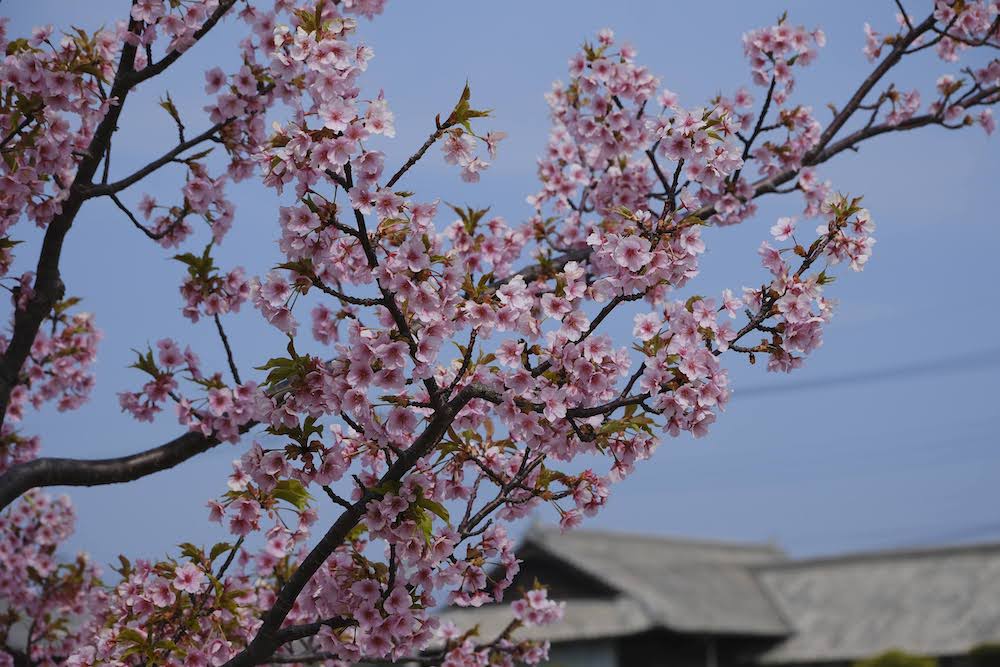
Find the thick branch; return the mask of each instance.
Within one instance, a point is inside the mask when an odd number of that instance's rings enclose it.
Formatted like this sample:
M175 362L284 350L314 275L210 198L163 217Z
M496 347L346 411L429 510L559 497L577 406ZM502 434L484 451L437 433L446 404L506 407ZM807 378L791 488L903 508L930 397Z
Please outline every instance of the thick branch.
M20 373L42 322L55 304L63 298L65 287L60 277L59 264L63 242L85 198L84 190L90 185L115 130L130 87L126 82L133 71L136 47L126 42L123 48L110 95L118 101L109 107L107 114L99 124L82 159L61 210L48 225L39 255L33 294L24 308L15 311L13 333L11 340L0 361L0 424L5 417L13 388L18 384ZM133 20L128 28L135 33L138 24Z
M91 460L63 458L40 458L13 466L0 478L0 509L4 508L22 494L33 488L53 486L95 486L128 482L175 466L220 444L218 439L193 432L189 432L158 447L124 457Z
M907 48L923 34L932 28L937 20L932 14L900 39L894 42L892 50L862 83L844 107L824 130L814 151L818 152L822 150L850 118L878 82L904 55Z
M83 203L91 195L93 180L99 166L107 151L128 94L135 85L160 73L181 56L181 52L173 51L157 63L137 73L134 68L136 53L136 44L125 41L109 95L115 101L97 127L78 167L60 211L48 225L39 255L33 294L24 308L15 311L13 334L0 362L0 424L4 419L9 405L11 393L19 381L21 370L42 323L55 304L63 298L66 289L60 277L59 264L63 243ZM234 4L236 0L224 0L194 35L194 41L200 40ZM128 30L137 35L142 24L131 19Z
M223 667L247 667L265 662L284 643L281 626L299 595L313 576L337 547L341 546L348 535L364 514L370 501L378 496L366 491L364 496L341 514L323 537L305 558L278 593L274 604L265 614L261 625L251 643L240 653L226 663ZM415 466L418 460L432 451L460 411L474 396L474 391L464 388L455 398L438 409L424 430L411 446L400 455L380 480L380 485L392 481L398 482Z

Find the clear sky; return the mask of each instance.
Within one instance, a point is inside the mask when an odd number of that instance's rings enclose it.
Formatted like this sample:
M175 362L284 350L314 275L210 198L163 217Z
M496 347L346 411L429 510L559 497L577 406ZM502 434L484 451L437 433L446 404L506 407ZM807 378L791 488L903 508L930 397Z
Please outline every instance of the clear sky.
M863 195L879 226L874 256L862 275L846 272L828 291L841 305L820 349L793 376L773 376L730 360L735 397L706 440L670 439L630 478L616 487L608 507L585 526L697 537L775 541L795 555L1000 538L1000 437L997 433L1000 368L997 189L1000 184L1000 143L976 128L957 133L933 128L876 139L820 168L840 191ZM514 223L531 213L523 198L536 190L535 157L545 145L548 124L543 94L565 71L567 59L584 39L606 26L638 47L640 56L689 107L750 81L739 38L744 30L772 23L788 7L792 22L824 26L829 40L817 63L800 74L795 99L814 106L826 121L826 103L842 104L871 67L861 53L864 20L888 28L895 10L890 0L812 3L767 0L696 3L670 0L615 2L577 0L489 3L395 0L383 16L360 30L377 55L363 81L374 89L382 87L397 117L397 138L384 146L393 165L424 141L436 113L449 111L467 78L472 84L474 106L496 110L486 127L507 131L498 159L477 185L463 184L435 152L401 184L421 198L488 206ZM129 454L161 443L180 432L172 413L149 426L119 413L116 392L140 386L130 350L169 335L191 343L205 360L222 369L220 345L210 321L192 327L180 316L180 266L135 230L113 206L91 201L78 217L64 251L64 277L69 293L82 296L104 331L93 400L78 412L60 414L48 409L27 419L23 429L43 435L43 454L94 458ZM70 490L79 511L78 530L67 549L86 549L106 563L119 553L159 555L181 541L213 542L227 538L221 527L208 523L204 502L222 492L229 464L243 449L224 445L182 466L129 485ZM184 113L191 134L201 128L202 70L235 63L234 21L183 58L169 76L146 83L129 103L114 148L112 175L126 173L171 146L176 132L156 102L167 88ZM763 198L759 216L739 227L707 231L709 250L692 293L715 293L762 279L755 250L777 216L798 213L799 198ZM238 208L235 227L219 252L219 263L261 273L276 260L277 200L259 185L241 186L231 191ZM8 0L0 3L15 35L43 22L92 28L127 15L128 0ZM256 366L284 344L249 308L228 325L241 367ZM926 91L940 73L952 70L930 55L902 69L896 80L905 89L919 82ZM176 186L176 175L164 175L125 193L132 204L143 191ZM629 337L631 320L608 331ZM28 269L26 246L20 246L20 270Z

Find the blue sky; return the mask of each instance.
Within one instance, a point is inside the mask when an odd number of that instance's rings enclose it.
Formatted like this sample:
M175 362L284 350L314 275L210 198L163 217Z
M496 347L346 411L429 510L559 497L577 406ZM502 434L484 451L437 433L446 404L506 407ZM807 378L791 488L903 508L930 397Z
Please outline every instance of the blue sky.
M711 538L772 540L796 554L1000 538L1000 436L996 435L1000 371L1000 316L996 307L997 187L1000 176L1000 149L977 128L955 133L932 128L876 140L820 168L843 193L862 194L879 227L874 257L863 274L844 273L828 290L841 304L821 349L793 376L774 376L731 360L734 399L705 440L669 439L633 476L616 487L608 507L587 526ZM385 144L389 164L398 163L423 142L437 113L448 111L468 78L475 106L495 109L485 127L507 131L498 159L477 185L463 184L435 150L401 185L422 198L485 206L517 223L531 212L523 197L535 191L535 157L544 146L549 125L543 96L581 41L606 25L639 48L639 55L689 107L749 81L740 41L742 31L771 23L788 6L792 22L824 26L829 40L817 63L800 74L794 100L814 106L825 121L827 102L842 104L871 67L861 54L863 21L887 28L893 20L893 2L822 3L633 1L618 3L584 1L479 3L438 0L431 2L391 2L385 15L360 30L377 54L363 80L373 91L382 88L397 117L397 138ZM180 267L104 202L90 202L77 219L64 251L64 278L70 293L81 296L104 332L93 399L83 410L64 414L46 410L25 420L25 431L42 433L45 455L99 457L127 454L159 444L180 432L171 413L150 426L120 415L115 393L140 384L129 350L168 335L189 341L209 364L222 368L221 349L210 321L192 327L180 316ZM78 530L67 549L86 549L105 562L119 553L156 556L181 541L212 542L226 538L219 526L207 523L204 502L222 491L229 463L242 449L222 446L190 463L130 485L70 490L79 511ZM192 135L200 126L202 70L236 62L234 21L190 52L168 76L146 83L129 102L115 147L112 174L125 174L171 146L175 129L155 102L167 89L181 108ZM715 293L762 279L755 250L776 217L800 211L796 198L763 198L759 216L738 227L707 231L709 250L691 293ZM221 266L241 265L258 274L275 262L278 200L252 183L233 188L237 222L218 254ZM43 21L92 28L126 15L127 0L8 2L0 4L16 35ZM239 363L247 370L284 345L249 308L228 324ZM904 89L920 83L926 91L940 73L954 70L929 55L903 67L895 79ZM131 203L144 191L176 187L177 175L164 173L125 194ZM625 339L632 324L621 322L608 331ZM22 245L20 270L28 268L27 253Z

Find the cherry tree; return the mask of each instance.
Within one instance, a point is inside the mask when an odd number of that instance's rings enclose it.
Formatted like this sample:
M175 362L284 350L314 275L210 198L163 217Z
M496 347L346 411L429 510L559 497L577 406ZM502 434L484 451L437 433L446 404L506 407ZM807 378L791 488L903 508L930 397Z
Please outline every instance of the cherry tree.
M0 340L0 665L237 665L416 661L441 665L534 664L546 659L547 645L518 639L518 628L558 620L562 608L543 588L508 590L519 566L505 525L548 505L568 530L603 507L611 490L667 436L706 434L730 395L724 362L760 364L769 371L792 372L818 346L833 310L826 292L838 269L862 270L872 254L874 224L858 193L841 194L820 174L823 163L880 135L928 127L996 129L991 106L1000 101L1000 0L895 3L861 36L873 69L826 114L792 101L796 78L825 44L825 34L785 18L743 36L750 81L732 93L694 104L664 87L629 44L603 29L570 57L568 76L547 94L553 130L537 165L539 189L528 197L534 215L515 225L475 207L452 207L401 185L429 150L440 150L463 181L479 181L505 136L466 86L429 126L430 136L402 165L389 164L378 148L394 136L394 112L382 94L367 100L359 87L374 51L361 40L365 23L383 12L382 0L134 0L121 20L95 32L44 26L14 37L0 18L0 151L0 270L10 298L9 323ZM136 383L119 393L121 410L139 421L177 417L181 434L167 443L112 460L41 457L45 434L25 433L19 425L26 412L53 401L64 411L86 404L101 333L60 275L60 256L69 231L88 202L103 198L181 267L179 307L190 321L211 320L225 354L218 368L202 363L194 343L165 338L136 354ZM223 541L208 547L187 543L157 561L121 559L119 569L105 573L85 555L63 562L56 551L73 529L73 504L42 488L129 483L192 458L228 442L239 457L206 508ZM168 95L162 99L177 145L131 174L111 167L112 138L137 86L149 87L223 20L242 25L239 69L205 71L205 118L182 117ZM705 250L701 228L753 221L759 196L790 193L789 216L763 222L755 286L704 296L685 292ZM248 179L274 191L280 265L219 267L214 254L236 218L227 186ZM226 316L250 307L288 340L271 357L241 369L231 351ZM483 637L439 622L435 607L509 602L511 623L498 637ZM921 91L898 79L896 65L917 58L942 61L936 87ZM161 170L180 170L181 190L143 193L143 181ZM633 308L631 339L614 341L601 327ZM18 226L42 228L40 248L18 243ZM337 509L335 521L318 526L319 502ZM37 264L33 271L11 275L15 260ZM586 470L575 459L604 462Z

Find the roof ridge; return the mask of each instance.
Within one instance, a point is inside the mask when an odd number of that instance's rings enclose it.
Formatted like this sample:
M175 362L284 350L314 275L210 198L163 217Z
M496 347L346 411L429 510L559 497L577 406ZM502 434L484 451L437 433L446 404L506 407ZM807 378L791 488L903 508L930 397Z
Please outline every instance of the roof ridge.
M696 546L748 551L751 550L768 551L785 557L784 551L776 544L771 542L757 542L728 540L708 538L689 538L673 535L650 535L618 530L603 530L590 528L584 529L572 529L568 531L563 531L556 526L543 524L532 524L523 537L527 541L537 537L543 538L547 536L562 537L585 536L604 537L611 539L624 539L664 544L672 544L686 546Z
M923 558L954 554L979 553L1000 551L1000 542L993 541L954 545L916 546L882 549L799 558L792 558L768 563L752 564L747 567L759 571L775 569L792 569L798 567L807 567L819 565L860 562L875 560L888 560L904 558Z

